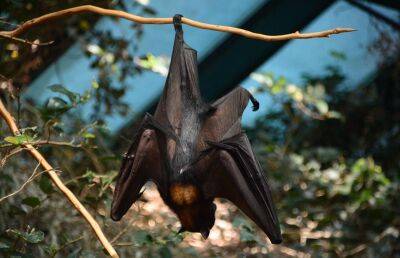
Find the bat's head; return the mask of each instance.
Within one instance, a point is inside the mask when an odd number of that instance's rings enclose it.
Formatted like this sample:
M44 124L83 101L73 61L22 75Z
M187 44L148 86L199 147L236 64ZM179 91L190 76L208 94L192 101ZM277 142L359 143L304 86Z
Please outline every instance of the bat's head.
M215 217L216 205L211 201L205 201L192 206L188 206L180 208L176 212L180 220L182 226L179 232L188 231L193 232L197 232L201 233L204 239L208 238L209 233L215 222Z

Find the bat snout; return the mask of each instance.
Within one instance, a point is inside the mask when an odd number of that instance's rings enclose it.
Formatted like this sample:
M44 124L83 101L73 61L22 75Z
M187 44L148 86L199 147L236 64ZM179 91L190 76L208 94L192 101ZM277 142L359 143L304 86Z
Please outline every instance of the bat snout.
M116 221L120 221L122 217L120 214L111 212L110 216L112 220Z
M121 212L121 208L115 203L115 200L113 200L111 207L111 209L110 216L112 220L117 221L121 220L124 214L125 213Z
M278 236L270 237L270 240L272 244L280 244L284 241L283 240L281 235Z

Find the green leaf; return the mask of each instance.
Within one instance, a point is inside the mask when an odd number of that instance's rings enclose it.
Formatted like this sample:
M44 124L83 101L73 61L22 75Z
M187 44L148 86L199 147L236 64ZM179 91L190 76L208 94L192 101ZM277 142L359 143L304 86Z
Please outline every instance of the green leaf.
M8 142L12 144L18 145L20 144L18 139L19 138L10 136L5 138L4 137L4 141Z
M134 236L135 240L138 245L142 245L151 244L153 241L153 239L151 235L145 231L143 230L139 230L141 231L137 231Z
M338 59L336 60L341 60L343 61L347 59L347 56L342 52L337 51L333 50L330 53L330 54L332 57Z
M49 87L51 91L59 93L66 96L71 102L72 103L76 104L79 100L79 94L73 92L69 90L63 86L58 84L50 86Z
M42 242L44 239L44 234L42 231L38 231L34 229L29 232L23 232L16 229L10 229L6 232L20 238L24 239L25 241L30 243L35 244Z
M143 6L143 11L147 14L151 15L155 15L156 13L157 12L153 9L147 6L145 6L144 8Z
M2 242L0 242L0 249L7 249L11 247L7 244Z
M41 203L39 198L31 196L32 197L28 197L22 200L22 204L28 205L29 206L33 208L37 206Z
M83 137L87 139L91 139L95 138L95 135L91 133L87 132L83 132L85 133L82 133L82 137Z
M26 143L32 142L34 140L31 136L23 134L22 135L14 136L9 136L4 138L4 141L8 142L15 145L20 145Z
M315 103L315 105L319 112L323 114L327 113L329 109L328 105L325 101L319 100Z
M57 97L53 97L48 100L46 105L46 109L54 113L58 113L60 114L69 110L71 107L66 101L61 98Z
M162 246L158 251L159 254L161 258L171 258L173 257L171 252L169 248L167 247L169 246Z
M41 176L39 183L39 187L44 193L49 194L53 193L54 191L53 186L49 179L45 176Z
M336 119L341 119L343 118L342 114L336 111L329 111L328 113L327 111L327 115L329 118Z
M25 238L27 242L35 244L38 243L42 242L44 239L44 232L40 231L34 231L30 233L25 237L27 238Z
M92 86L94 89L98 89L100 86L98 82L94 80L92 82Z

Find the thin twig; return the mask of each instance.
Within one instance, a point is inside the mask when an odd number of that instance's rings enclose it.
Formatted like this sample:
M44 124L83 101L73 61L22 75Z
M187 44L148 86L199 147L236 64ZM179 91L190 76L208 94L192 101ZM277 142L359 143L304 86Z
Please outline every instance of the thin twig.
M45 46L50 45L54 43L54 41L39 43L41 42L34 42L24 39L13 36L8 35L0 32L0 37L6 38L9 39L23 43L35 46Z
M6 81L10 80L9 79L3 75L1 74L0 73L0 78L1 78Z
M77 238L67 242L57 249L57 252L61 251L63 249L68 246L77 242L83 239L84 238L83 234L82 236L80 236Z
M354 255L363 251L368 248L371 244L375 244L379 242L388 234L388 229L390 228L386 228L386 229L373 239L370 243L366 244L363 244L359 245L356 247L355 248L343 253L344 258L345 257L350 256L354 256Z
M0 162L0 168L1 168L5 165L7 161L11 156L15 155L24 150L24 148L22 148L18 147L13 149L3 157Z
M84 146L81 144L74 144L71 142L62 142L46 140L41 140L43 141L39 141L33 142L30 144L39 146L42 145L49 145L62 146L66 146L74 148L81 148Z
M29 178L21 185L19 189L1 198L0 199L0 203L6 199L11 197L17 194L22 191L25 187L37 177L42 174L48 171L46 171L46 170L39 173L38 174L36 173L39 167L40 167L40 163L38 163L38 164Z
M319 120L324 120L328 117L319 114L315 112L314 112L307 107L304 103L300 101L296 101L296 106L305 114L309 116L314 119Z
M66 197L74 207L84 218L92 228L99 240L103 246L107 251L111 257L119 257L115 250L106 237L102 231L98 223L90 214L73 193L66 187L52 167L39 151L34 148L31 144L25 143L21 145L26 147L28 152L34 157L47 172L50 178L55 185ZM20 131L17 126L14 118L8 111L5 107L3 103L0 98L0 114L6 122L14 135L19 135Z
M112 244L114 244L121 236L127 232L132 224L135 220L137 218L133 217L128 221L127 227L126 225L111 241Z
M272 251L277 251L287 256L301 258L307 258L311 257L311 255L288 247L287 246L279 245L270 245L269 249Z
M146 24L173 24L173 18L149 18L143 17L118 10L108 9L90 5L81 6L70 8L50 13L44 15L25 22L15 29L10 31L0 31L0 35L15 37L24 33L33 27L59 19L68 17L73 15L85 13L94 13L105 16L117 17L129 20L137 23ZM184 16L181 20L183 24L184 24L202 29L231 33L253 39L265 41L279 41L293 39L324 38L331 36L329 35L355 31L353 28L338 28L317 32L305 33L301 33L297 31L293 33L281 35L265 35L234 27L210 24L205 23L189 19Z
M21 25L13 23L6 21L5 21L3 17L0 17L0 23L6 24L14 27L18 27Z
M83 148L83 145L81 144L74 144L71 142L56 141L44 140L38 140L40 141L26 142L26 144L29 144L33 146L54 145L52 146L64 146L74 148ZM14 144L9 143L11 144L4 144L0 146L0 148L10 147L14 145Z

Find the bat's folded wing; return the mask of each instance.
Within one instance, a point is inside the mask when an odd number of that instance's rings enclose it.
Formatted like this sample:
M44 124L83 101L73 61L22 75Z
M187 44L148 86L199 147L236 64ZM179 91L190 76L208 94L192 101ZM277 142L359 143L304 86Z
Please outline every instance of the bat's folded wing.
M160 133L160 127L152 120L151 116L147 115L138 131L133 143L124 157L117 181L114 193L111 211L111 216L113 220L120 220L134 202L139 198L141 194L140 190L147 181L153 181L158 185L163 182L162 163L162 157L159 147L157 133Z
M264 173L255 157L247 137L244 133L242 133L220 142L208 142L212 146L217 150L213 153L215 163L211 168L208 175L208 183L204 185L209 188L204 191L213 192L214 197L221 197L229 200L237 206L263 230L274 244L282 243L282 239L279 224L268 183Z

